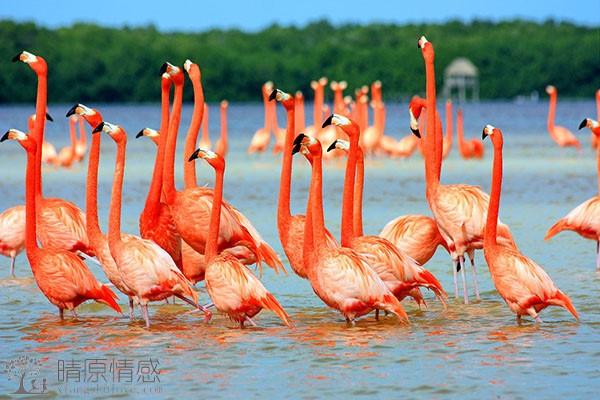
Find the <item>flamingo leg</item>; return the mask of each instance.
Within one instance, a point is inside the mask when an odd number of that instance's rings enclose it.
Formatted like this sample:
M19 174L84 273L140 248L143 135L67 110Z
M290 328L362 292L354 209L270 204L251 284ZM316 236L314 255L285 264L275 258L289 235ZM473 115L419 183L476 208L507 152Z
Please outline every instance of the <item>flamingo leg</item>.
M140 308L141 312L146 324L146 327L149 328L150 326L149 316L147 304L143 304L139 303Z
M475 291L476 299L479 300L480 300L480 293L479 293L477 277L475 264L474 257L475 256L471 257L470 258L472 269L473 276Z
M198 304L184 296L180 294L175 294L176 298L177 297L205 313L205 322L209 322L211 318L212 314L207 308Z
M129 297L129 301L130 311L129 315L131 321L132 320L134 319L134 305L133 298L131 297Z
M78 317L76 313L75 309L73 309L71 310L72 316L76 319Z
M100 266L101 266L101 263L95 258L81 251L77 251L76 254L80 257L84 259L88 260Z
M249 317L246 314L245 319L245 321L248 321L251 325L255 327L257 326L255 322ZM242 323L242 328L243 326L243 321Z
M597 241L597 252L596 269L599 270L600 270L600 241Z
M16 257L11 257L10 274L11 277L15 277L14 271L15 261Z
M466 279L464 267L464 256L462 255L460 256L459 257L459 264L461 272L461 275L463 287L463 292L464 304L468 304L468 297Z
M458 260L453 260L453 270L454 286L455 298L459 298L458 291L458 285L457 274L459 267Z
M62 321L64 318L64 312L62 308L59 308L59 316Z
M379 309L376 309L375 312L375 320L378 321L379 319Z

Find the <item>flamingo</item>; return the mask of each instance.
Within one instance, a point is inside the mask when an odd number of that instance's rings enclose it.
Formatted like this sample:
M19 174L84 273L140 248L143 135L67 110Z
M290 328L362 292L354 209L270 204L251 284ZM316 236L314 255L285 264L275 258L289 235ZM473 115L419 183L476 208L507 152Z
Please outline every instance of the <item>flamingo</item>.
M209 106L204 102L204 112L201 119L202 123L202 133L201 138L199 142L200 147L207 149L212 149L212 141L210 140L209 129Z
M103 234L100 228L98 218L98 174L101 140L101 135L93 135L90 151L88 166L86 189L86 228L91 247L96 255L102 269L109 280L117 289L128 297L130 309L130 319L134 318L134 301L135 293L125 284L118 267L113 258L110 252L107 235ZM81 104L77 104L68 111L66 116L79 115L82 122L85 119L94 129L100 122L101 116L100 112ZM129 241L131 236L123 234L123 240Z
M25 205L18 205L9 208L0 213L0 252L3 256L11 258L10 273L11 277L15 276L14 271L16 257L25 249Z
M395 147L391 153L392 157L404 157L408 158L412 155L419 144L419 138L411 133L405 136L404 136L397 141Z
M76 143L76 147L75 151L76 157L75 161L80 162L83 160L87 151L87 136L84 121L83 119L79 119L79 130L80 134L79 138Z
M61 149L58 154L56 163L60 166L68 168L76 161L76 145L77 141L76 132L76 125L79 118L75 115L69 116L70 136L70 145Z
M268 96L272 90L273 86L272 82L268 81L262 85L262 92L264 108L264 126L260 128L254 133L247 151L249 155L255 152L264 152L270 143L271 131L271 125L270 112L268 100Z
M224 157L226 157L228 149L228 138L227 115L227 111L229 103L227 100L222 100L220 104L220 129L221 127L220 137L217 141L215 147L216 152Z
M408 317L399 300L393 295L385 284L369 264L365 257L351 248L343 247L331 247L327 242L324 222L322 188L322 148L318 139L300 133L295 139L293 153L300 152L305 155L312 168L310 192L306 215L305 232L303 247L304 261L308 279L316 295L328 306L341 312L349 323L354 324L356 318L369 313L375 309L382 309L394 314L400 322L408 321Z
M57 166L56 161L57 153L56 149L53 144L46 140L44 140L42 144L42 161L43 163L52 165L56 167ZM28 122L28 130L30 134L33 134L35 128L34 127L36 116L35 112L29 117ZM49 113L45 113L45 118L49 121L53 121L53 120Z
M483 242L486 218L489 201L489 195L478 187L464 184L444 185L440 183L442 156L442 130L439 121L439 115L436 111L436 99L433 45L423 35L417 42L422 51L426 69L426 89L427 96L426 105L430 118L427 118L426 128L425 153L426 197L440 231L451 250L451 255L453 262L455 297L458 298L458 289L457 272L461 270L464 303L468 305L468 298L464 268L464 253L468 255L471 261L476 298L480 300L474 260L474 250L483 248ZM503 244L512 247L516 247L507 226L503 225L499 232L499 236ZM411 111L411 129L415 130L415 122Z
M348 110L346 105L344 101L343 91L347 88L348 85L346 81L331 81L330 85L330 89L334 92L333 109L334 113L347 116L348 114Z
M600 120L600 89L599 89L595 92L595 96L597 111L597 120ZM590 134L591 138L591 144L594 149L596 148L598 144L598 140L595 134L593 132Z
M362 197L364 174L364 162L361 149L359 145L360 137L359 125L351 119L333 113L323 124L339 126L348 136L350 141L347 147L348 157L347 162L343 196L341 230L341 245L355 250L369 259L372 266L393 294L400 300L407 296L412 290L422 286L432 290L445 306L444 298L445 293L439 282L432 274L421 267L411 258L388 240L379 236L363 235L362 218ZM346 141L336 140L328 149L332 149L339 145L342 149L346 150ZM423 300L420 291L416 291L414 297L419 305ZM355 185L357 178L359 183Z
M36 185L35 180L39 179L37 171L37 143L35 137L15 129L10 129L0 140L4 141L9 139L18 141L25 150L27 154L26 187L26 236L25 249L36 283L42 292L50 302L58 307L61 320L65 309L71 310L73 317L77 317L75 309L78 305L88 300L94 300L109 306L119 313L123 313L116 301L118 298L112 290L98 281L82 260L78 256L71 252L55 246L41 247L37 244L36 233L37 210L41 207L39 199L36 195Z
M304 132L308 135L315 137L319 137L320 135L321 127L323 119L324 93L324 88L328 81L327 77L322 77L317 81L311 81L310 85L314 92L313 109L313 124L305 127Z
M273 148L273 154L278 154L283 151L286 134L286 128L280 128L278 124L276 105L276 103L269 101L269 110L272 122L271 123L272 129L276 140L275 144ZM269 94L269 100L270 98L270 94L272 94L274 87L271 87L271 90Z
M189 161L201 158L207 161L209 165L215 169L216 177L209 227L209 232L206 244L205 257L207 263L205 277L207 291L217 310L227 315L231 320L239 323L242 329L246 321L256 326L252 318L265 308L275 312L285 325L292 326L292 322L289 316L272 294L268 291L257 277L243 264L236 258L230 254L224 253L218 254L218 247L225 165L225 159L220 155L209 150L199 149L192 154Z
M555 223L548 231L544 240L548 240L561 231L570 230L576 232L583 237L587 239L595 240L597 245L596 269L600 271L600 147L598 147L597 165L598 177L598 195L591 198L580 204L565 216ZM587 118L580 123L579 130L587 126L591 131L594 136L600 136L600 124L595 120Z
M516 316L519 324L523 315L529 315L538 322L543 322L537 314L542 310L551 305L564 307L579 321L579 317L569 297L559 290L541 266L515 249L497 244L497 227L502 181L502 171L503 163L502 156L503 140L502 131L490 125L486 125L482 133L482 138L489 136L494 148L494 155L490 201L487 217L484 244L484 254L495 288Z
M85 220L85 215L82 210L73 203L59 198L49 198L43 197L42 190L41 159L41 146L38 146L36 152L36 171L37 177L34 182L36 186L36 201L41 211L37 214L38 239L43 248L52 246L75 252L80 252L88 257L93 257L94 253L90 247L86 233ZM36 121L32 135L38 143L43 143L47 102L47 75L48 69L46 61L41 57L25 51L13 57L13 62L21 61L29 65L36 74L38 79L36 102Z
M113 187L110 205L108 233L108 241L110 252L120 272L123 282L134 294L136 300L139 304L147 327L150 327L148 308L148 302L164 300L171 296L175 296L204 312L206 323L211 319L211 312L199 304L197 294L191 287L191 283L180 271L168 253L154 242L131 234L128 239L124 240L121 231L122 190L125 164L125 153L127 137L123 127L104 121L94 128L93 133L102 132L107 133L115 142L117 146Z
M555 126L555 115L557 99L557 91L556 87L552 85L547 85L546 91L550 97L549 102L549 109L547 125L550 136L560 147L574 146L579 151L581 148L579 140L566 128L562 126Z
M275 100L280 101L286 110L287 120L287 126L283 152L279 191L277 220L279 237L283 248L292 269L296 274L302 278L307 278L302 253L304 237L305 216L300 214L291 215L290 202L291 179L292 169L292 158L293 142L295 133L295 99L289 94L276 88L270 95L270 101ZM329 231L325 231L328 242L331 246L338 246L337 241Z
M294 135L298 134L305 131L305 116L304 97L302 91L297 91L294 95L295 103L295 130Z
M484 154L484 148L483 143L475 138L472 138L468 140L464 139L463 124L463 112L462 108L458 108L457 113L457 144L459 151L461 155L464 159L477 158L483 158Z
M175 85L175 92L172 111L169 123L163 178L163 189L165 196L165 200L171 211L175 225L183 240L199 253L204 254L213 190L200 186L187 187L182 191L175 190L174 171L175 148L182 104L183 76L181 69L166 62L160 70L169 74ZM261 269L263 260L277 272L280 267L286 273L279 257L269 244L265 242L247 218L238 210L224 201L223 214L221 218L220 250L226 249L247 264L258 262Z
M443 148L442 159L446 159L451 151L453 139L453 129L452 106L452 102L449 98L446 102L446 132L443 141Z

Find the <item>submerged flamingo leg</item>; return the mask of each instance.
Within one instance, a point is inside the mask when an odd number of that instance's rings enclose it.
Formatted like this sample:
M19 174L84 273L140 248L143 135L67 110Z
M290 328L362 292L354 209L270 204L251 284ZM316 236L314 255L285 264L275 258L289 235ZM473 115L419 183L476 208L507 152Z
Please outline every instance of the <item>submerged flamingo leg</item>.
M455 298L459 298L458 291L458 283L457 274L459 266L458 260L453 260L453 270L454 286Z
M475 291L476 299L479 300L480 300L480 293L479 293L477 277L475 264L474 259L474 255L471 259L471 256L470 258L472 269L473 276Z
M72 308L71 313L74 318L77 318L77 315L74 308L73 310Z
M600 241L598 242L597 243L597 252L596 269L599 270L600 270Z
M11 277L15 277L14 271L15 261L15 257L12 257L11 260L10 271L10 275Z
M143 304L139 303L140 308L141 312L146 324L146 327L149 328L150 326L149 316L147 304Z
M252 326L256 327L257 325L251 318L246 315L245 317L245 321L248 321ZM243 321L242 323L242 328L243 326Z
M134 318L134 304L133 299L131 296L129 299L130 312L129 314L130 320L133 320Z
M64 318L64 310L61 308L59 308L59 316L61 320Z
M462 256L459 256L459 262L463 287L463 292L464 304L468 304L468 296L466 280L464 265L464 256L460 255Z
M198 309L204 312L205 314L205 322L209 322L211 318L212 314L207 308L198 304L184 296L179 294L175 294L175 296L179 298Z

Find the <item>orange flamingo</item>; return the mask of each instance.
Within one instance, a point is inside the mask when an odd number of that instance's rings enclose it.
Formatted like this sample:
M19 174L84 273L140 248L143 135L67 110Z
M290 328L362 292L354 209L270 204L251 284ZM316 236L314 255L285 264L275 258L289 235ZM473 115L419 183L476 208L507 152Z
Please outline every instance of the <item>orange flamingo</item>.
M304 237L305 216L300 214L291 215L290 197L291 185L293 140L295 136L295 99L289 94L275 88L269 97L270 101L275 99L280 102L286 110L287 118L287 127L283 151L282 164L278 203L278 211L277 216L279 237L283 248L292 269L297 275L303 278L307 278L302 253ZM328 243L332 246L338 246L337 242L330 232L326 231Z
M538 315L540 311L551 305L564 307L579 321L579 317L569 297L559 290L544 270L536 263L515 249L497 244L497 227L502 181L502 170L503 164L502 155L503 139L501 130L487 124L482 133L482 138L489 136L494 147L494 155L491 190L484 243L484 255L494 284L498 292L507 304L513 313L517 314L517 321L521 322L521 315L529 315L537 321L542 322Z
M308 135L316 137L320 136L322 122L323 120L324 92L324 88L328 81L327 77L322 77L317 81L311 81L310 86L314 90L313 111L313 124L305 127L304 132Z
M130 309L130 319L133 319L134 314L133 299L135 295L132 290L128 288L121 276L119 269L110 252L107 235L103 234L100 228L98 218L98 174L101 140L101 135L93 135L88 164L88 168L86 188L86 222L87 234L92 248L105 274L111 283L120 291L128 296ZM101 121L101 114L96 110L80 104L77 104L67 112L67 117L76 114L80 116L81 121L86 120L94 129ZM124 240L129 240L130 235L122 235Z
M4 141L8 139L17 140L25 150L27 154L26 189L26 238L25 249L36 283L48 300L59 308L59 313L61 320L65 309L70 310L73 316L77 317L75 309L78 305L88 300L93 300L108 305L116 311L122 313L120 308L116 301L119 297L106 286L99 282L81 259L72 252L54 246L40 247L37 242L36 235L36 223L37 215L36 211L41 206L36 195L36 185L35 180L39 178L36 171L37 159L37 145L35 137L12 128L4 134L0 141Z
M190 156L189 162L199 158L205 159L211 167L215 168L216 178L209 227L209 232L206 244L205 256L207 264L205 278L207 291L217 310L228 315L231 320L239 323L242 329L246 321L256 326L252 318L264 308L274 311L286 325L291 326L292 322L289 316L272 294L268 292L262 283L248 268L232 255L225 253L218 254L218 245L222 200L225 164L225 158L209 150L199 149Z
M11 258L10 273L10 277L15 276L14 271L16 257L25 249L25 205L18 205L9 208L0 213L0 252L3 256Z
M580 204L565 216L555 223L548 231L544 239L547 240L562 231L569 230L576 232L584 238L596 241L597 246L596 269L600 270L600 147L598 147L597 165L598 177L598 195L591 198ZM590 128L593 135L600 136L600 124L595 120L586 117L580 124L579 129L586 127Z
M272 130L276 140L275 144L273 148L273 154L278 154L283 151L286 133L286 129L279 127L277 116L276 103L269 101L269 111L270 113ZM271 92L269 93L269 97L273 93L274 87L271 87Z
M87 136L85 127L84 120L80 118L79 121L79 130L80 136L76 143L75 155L75 161L80 162L83 160L87 151Z
M347 116L348 114L348 110L345 102L344 101L343 91L347 88L348 85L346 81L331 81L330 88L334 93L333 108L333 112L337 114Z
M56 149L53 144L46 140L44 140L42 144L42 161L43 163L52 165L56 167L57 166L56 161L57 153ZM30 134L33 134L35 128L34 127L36 116L36 114L32 114L28 120L28 130ZM53 121L52 117L46 112L46 119L49 121Z
M550 97L549 102L549 109L547 125L550 136L560 147L574 146L576 149L580 150L581 148L579 140L566 128L562 126L555 126L555 115L557 99L557 88L551 85L547 85L546 91Z
M426 85L428 118L426 123L425 154L426 196L432 212L441 233L451 250L455 289L455 297L458 298L458 289L457 272L461 270L464 303L468 304L468 298L464 268L464 253L468 255L471 261L476 297L479 301L479 295L474 258L474 250L483 248L484 231L489 200L489 196L478 187L464 184L442 185L440 181L442 158L442 130L439 121L439 115L436 110L436 99L433 45L423 35L417 42L422 51L426 69ZM502 231L498 231L504 245L516 247L507 226L503 225ZM414 130L414 121L411 116L411 125Z
M597 120L600 120L600 89L598 89L595 94L596 103L597 111ZM595 134L593 132L590 134L591 138L591 143L593 148L596 148L598 144L598 140Z
M293 153L301 152L308 160L312 168L310 192L307 206L305 230L303 249L305 268L309 282L317 296L328 306L341 312L349 323L354 324L355 319L377 309L385 310L396 315L399 321L403 323L403 318L408 321L408 317L400 302L390 291L385 284L369 264L366 258L351 248L343 247L330 247L327 241L324 222L322 188L322 148L318 139L301 134L295 138Z
M443 141L443 148L442 159L446 159L451 151L453 139L453 129L452 106L452 101L447 99L446 104L446 132Z
M153 241L130 235L128 240L124 240L121 231L122 190L125 164L125 153L127 137L122 127L104 121L94 128L93 133L105 132L114 140L117 146L113 187L109 214L108 241L110 252L119 269L123 282L134 294L146 323L146 327L150 327L148 308L148 302L164 300L171 296L175 296L204 312L206 322L210 320L211 314L209 310L198 304L198 295L191 287L191 283L181 272L175 264L170 255Z
M76 146L77 142L76 131L76 125L79 118L75 115L69 116L70 135L70 145L65 147L60 150L57 156L57 165L67 168L71 166L76 159Z
M175 88L173 107L169 122L163 179L163 189L166 201L171 211L175 225L183 240L199 253L204 254L213 190L205 187L187 187L182 191L177 191L175 187L174 170L175 150L182 103L183 81L183 74L180 68L166 62L161 70L171 75ZM221 217L220 251L226 249L247 264L258 262L261 269L263 260L277 272L280 267L285 272L278 256L269 244L265 242L250 222L239 210L224 202L223 213ZM184 179L188 180L184 172Z
M36 186L36 201L41 211L37 214L38 239L43 248L52 246L75 252L79 251L90 257L94 255L87 237L85 223L85 214L74 203L58 198L45 198L42 194L41 153L41 146L38 146L36 152L36 162L35 166L37 177L34 182ZM24 51L13 58L13 62L21 61L29 65L36 74L38 79L36 102L36 121L32 135L38 143L43 143L47 102L47 75L48 69L46 61L41 57L28 52Z
M358 124L350 119L333 113L324 123L338 126L347 134L350 140L348 147L348 154L343 195L341 230L341 245L355 250L368 258L370 264L395 296L400 300L409 295L412 290L421 287L428 288L434 292L444 305L445 292L438 281L430 272L419 266L416 262L387 239L377 236L363 234L362 217L362 197L364 174L364 160L362 160L362 151L359 146L360 132ZM338 143L344 150L346 142L338 140L328 148L333 149ZM418 304L424 302L421 294L418 290L415 298ZM355 185L356 180L360 181Z
M462 108L458 108L457 113L457 144L459 151L461 155L464 159L477 158L483 158L484 154L484 148L483 143L475 138L472 138L468 140L464 139L463 122L463 112Z
M229 104L227 100L222 100L220 104L220 129L221 127L220 137L217 141L215 147L216 152L221 155L225 158L227 154L228 148L228 138L227 115L227 110Z
M270 143L271 131L271 123L268 97L272 90L273 86L272 82L268 81L262 85L262 92L264 108L264 126L260 128L254 133L247 151L249 155L256 152L264 152Z
M210 140L209 129L209 106L204 102L204 112L202 118L202 134L199 143L201 148L208 149L212 149L212 141Z
M294 96L295 102L295 130L294 135L298 134L305 131L305 116L304 97L302 91L296 91Z

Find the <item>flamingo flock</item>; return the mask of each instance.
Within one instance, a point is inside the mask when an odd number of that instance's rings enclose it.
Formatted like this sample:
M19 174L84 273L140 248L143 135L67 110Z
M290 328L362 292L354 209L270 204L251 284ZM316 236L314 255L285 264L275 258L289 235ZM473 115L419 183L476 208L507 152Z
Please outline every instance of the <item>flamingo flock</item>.
M412 97L407 118L412 132L396 140L385 128L386 109L379 80L355 90L355 100L343 94L349 84L332 80L333 108L325 104L326 77L310 83L314 91L313 123L308 125L304 121L304 98L301 92L287 93L268 81L263 85L264 123L249 140L248 154L265 152L274 134L273 154L282 154L276 224L280 243L294 275L307 280L316 295L325 305L339 312L349 324L374 311L378 321L381 311L392 314L400 325L411 323L404 306L406 297L413 299L419 307L428 307L421 289L431 290L444 309L448 306L447 294L439 281L425 266L441 246L452 260L455 299L460 299L458 273L462 282L462 301L468 305L465 256L470 259L476 301L480 301L474 252L482 249L494 286L520 323L522 315L541 323L540 312L548 306L561 306L579 320L579 316L570 298L558 288L541 266L521 253L508 227L498 219L502 183L503 133L495 126L485 125L481 140L464 137L462 108L457 110L457 148L464 159L484 158L483 138L490 137L494 151L490 194L468 183L441 184L442 164L453 146L452 103L447 101L445 129L437 109L433 44L423 36L417 41L425 64L426 98ZM280 255L266 242L245 214L224 199L227 148L227 100L220 102L221 136L213 146L208 129L209 108L205 102L199 65L187 59L181 67L167 62L160 67L161 93L160 128L143 127L135 137L149 137L157 146L146 202L139 218L139 233L123 233L121 219L128 133L121 125L104 120L99 110L77 103L68 111L71 145L56 153L44 139L45 121L52 120L47 111L47 63L42 57L23 51L12 60L26 62L38 78L35 114L28 120L28 133L11 127L0 140L16 140L26 152L25 204L12 207L0 214L0 253L11 258L10 275L14 275L15 257L25 250L36 283L49 302L57 306L61 320L66 309L77 318L76 307L87 300L99 301L121 314L118 291L129 300L129 318L134 321L137 306L147 329L152 325L148 304L176 297L203 313L205 323L211 322L213 308L241 327L258 325L254 319L264 308L273 312L285 326L294 327L294 320L261 280L264 265L286 274ZM432 215L403 214L388 222L377 236L363 233L363 194L366 156L410 157L418 147L424 159L425 197ZM42 163L68 167L83 160L88 152L85 122L93 129L88 161L85 213L74 204L61 198L45 198L42 193ZM346 156L339 241L325 225L323 173L328 159ZM600 245L600 198L596 196L581 204L549 229L545 240L564 230L572 230ZM98 217L98 178L102 135L112 138L115 159L107 234L101 232ZM176 189L175 170L176 146L182 111L185 72L193 85L194 105L183 151L183 188ZM304 215L291 213L292 167L294 155L301 154L309 164L311 173ZM555 126L556 88L549 85L550 107L547 126L551 137L561 146L580 146L578 140L565 128ZM197 184L195 160L204 160L215 172L214 188ZM98 281L85 261L99 264L111 287ZM600 137L600 123L587 117L578 128L589 127L594 138ZM203 282L210 301L201 306L196 285ZM285 128L278 127L276 103L285 108ZM598 191L600 195L600 146L598 150ZM369 105L373 114L373 124L369 124ZM595 263L600 270L600 249Z

